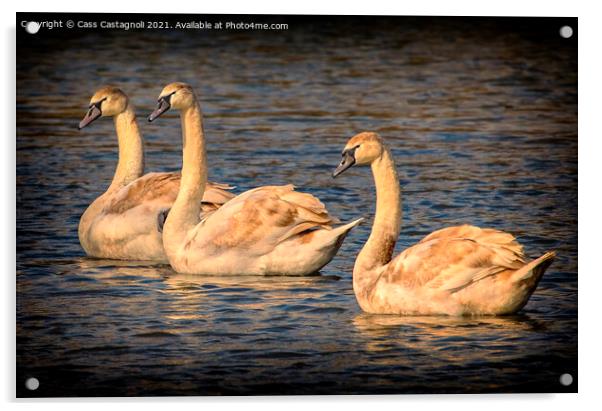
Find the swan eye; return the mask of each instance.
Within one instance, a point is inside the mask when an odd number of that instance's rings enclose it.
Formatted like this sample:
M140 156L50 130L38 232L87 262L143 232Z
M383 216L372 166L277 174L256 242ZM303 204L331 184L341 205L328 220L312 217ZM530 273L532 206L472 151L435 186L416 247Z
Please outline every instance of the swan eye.
M170 103L171 96L172 96L177 93L177 90L165 96L163 96L159 97L158 101L160 102L162 100L167 101L165 102Z
M343 151L342 154L343 158L344 157L348 155L354 158L355 154L355 152L360 145L359 144L354 147Z
M105 97L100 100L96 102L90 104L89 107L90 109L94 107L101 111L101 106L104 101L108 99L108 97Z

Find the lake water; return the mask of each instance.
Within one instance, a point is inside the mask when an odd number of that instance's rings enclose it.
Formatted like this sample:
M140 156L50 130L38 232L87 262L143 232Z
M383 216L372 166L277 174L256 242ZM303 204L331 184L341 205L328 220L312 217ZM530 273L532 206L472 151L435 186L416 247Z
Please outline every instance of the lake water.
M563 39L558 35L560 20L398 19L308 18L291 18L289 31L153 32L41 32L35 37L17 33L17 395L27 396L416 393L489 392L575 392L577 385L577 38ZM351 232L337 256L316 276L288 278L183 276L166 266L85 258L77 237L78 220L89 203L107 188L116 164L117 145L112 120L101 119L80 132L76 128L95 89L108 83L123 87L135 104L146 143L147 171L177 170L181 164L180 124L173 113L150 125L145 122L164 84L182 80L194 85L204 110L211 180L235 185L237 193L261 185L290 183L319 197L343 222L364 216L368 221ZM363 314L354 298L351 275L355 257L369 235L375 200L371 174L368 168L353 168L335 181L330 177L348 137L365 130L379 131L393 150L403 189L403 225L396 254L438 228L466 223L509 231L517 236L531 258L553 248L559 254L526 307L518 315L496 318L398 317ZM29 376L40 379L38 391L27 391L23 383ZM569 372L576 380L569 388L559 384L559 375Z

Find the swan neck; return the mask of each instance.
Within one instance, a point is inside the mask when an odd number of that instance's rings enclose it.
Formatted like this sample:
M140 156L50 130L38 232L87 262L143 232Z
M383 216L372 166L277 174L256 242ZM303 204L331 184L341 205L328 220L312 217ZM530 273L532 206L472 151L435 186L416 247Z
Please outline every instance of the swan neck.
M185 241L187 233L200 222L201 203L207 181L207 172L205 142L201 111L198 103L189 108L182 110L180 115L181 119L183 144L183 161L180 188L176 199L169 213L164 226L163 236L165 250L168 256L172 255Z
M143 175L144 169L144 142L139 130L134 110L129 102L126 110L114 116L114 123L118 139L119 152L118 157L118 164L110 187L108 191L121 188Z
M402 214L399 181L394 162L388 148L384 148L381 156L372 162L371 166L376 189L376 212L370 236L357 258L354 269L354 287L364 288L374 281L377 269L389 263L391 259L400 230Z

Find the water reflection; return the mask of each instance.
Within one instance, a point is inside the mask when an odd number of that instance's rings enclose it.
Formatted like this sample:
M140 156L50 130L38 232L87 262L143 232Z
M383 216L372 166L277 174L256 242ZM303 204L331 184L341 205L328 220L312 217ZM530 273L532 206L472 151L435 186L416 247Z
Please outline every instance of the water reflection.
M383 347L381 343L385 341L398 340L405 348L420 352L445 351L457 352L466 349L471 353L479 355L471 348L487 346L487 350L494 350L499 347L502 351L507 348L506 344L518 335L524 335L534 332L542 333L546 331L545 323L531 318L526 314L501 317L447 317L415 316L403 317L387 315L374 315L363 313L353 318L353 323L356 328L369 342L368 349L377 351ZM460 361L469 361L469 358L453 356Z

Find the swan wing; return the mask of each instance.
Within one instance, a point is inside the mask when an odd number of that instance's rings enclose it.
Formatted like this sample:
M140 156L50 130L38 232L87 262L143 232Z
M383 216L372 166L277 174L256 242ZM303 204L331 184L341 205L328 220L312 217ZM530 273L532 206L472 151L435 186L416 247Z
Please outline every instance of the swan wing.
M115 193L104 209L105 214L122 214L131 209L149 202L174 203L179 187L180 176L175 173L149 173L133 181Z
M127 185L117 192L104 208L104 212L108 214L121 214L135 207L146 204L155 203L164 204L168 207L174 202L179 190L181 174L179 173L162 172L164 173L149 173L135 180ZM202 201L204 212L216 209L236 196L228 191L234 187L228 185L208 182Z
M189 242L194 242L205 249L209 247L215 253L232 249L245 249L249 254L260 255L265 254L271 251L280 243L300 233L318 227L330 229L335 220L328 213L323 203L311 194L297 192L291 184L283 186L266 186L247 191L231 200L200 223L189 238Z
M407 287L427 287L455 292L487 277L498 274L507 270L516 270L525 265L525 257L521 246L511 234L493 229L483 229L472 226L465 225L456 227L451 227L436 231L426 237L417 244L407 249L394 259L387 267L383 274L385 280L389 282L400 283Z
M218 183L207 182L203 196L202 201L202 206L203 212L205 212L217 209L227 202L236 197L236 195L230 192L234 187L226 184Z

